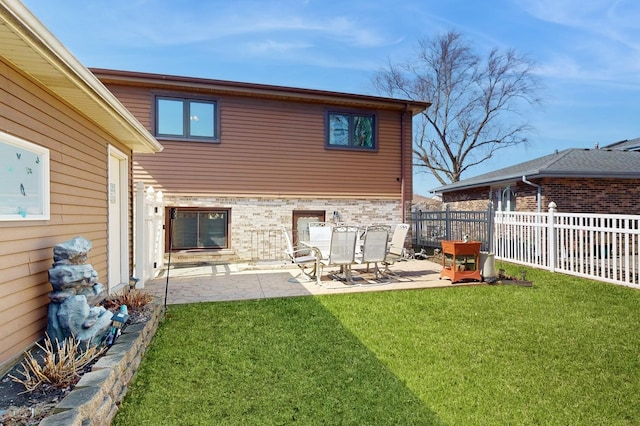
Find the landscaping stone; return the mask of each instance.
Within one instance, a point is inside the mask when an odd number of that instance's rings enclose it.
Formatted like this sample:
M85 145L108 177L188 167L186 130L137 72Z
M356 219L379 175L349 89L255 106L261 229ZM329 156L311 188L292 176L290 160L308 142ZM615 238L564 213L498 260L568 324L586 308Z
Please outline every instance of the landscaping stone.
M95 346L102 342L110 330L113 314L100 305L107 296L104 285L97 282L98 275L91 264L85 264L92 245L90 241L82 237L77 237L53 247L54 263L48 273L49 279L54 291L48 294L50 299L48 315L47 333L54 343L61 342L70 337L82 342L82 347Z
M88 253L91 249L92 245L90 241L82 237L77 237L65 242L55 245L53 249L54 264L72 264L79 265L86 262Z

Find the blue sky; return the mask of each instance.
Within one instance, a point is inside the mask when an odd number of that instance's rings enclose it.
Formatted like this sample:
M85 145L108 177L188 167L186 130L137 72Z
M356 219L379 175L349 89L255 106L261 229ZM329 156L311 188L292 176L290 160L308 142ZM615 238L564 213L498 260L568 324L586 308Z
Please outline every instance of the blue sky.
M544 105L526 111L534 130L527 145L507 151L468 172L466 178L552 153L556 149L593 147L640 136L640 3L635 0L402 0L280 0L90 0L25 0L25 4L85 66L279 85L353 93L376 94L371 83L372 76L389 61L399 63L410 59L418 41L449 30L459 31L469 39L479 54L494 47L515 49L533 59L538 65L536 71L544 86ZM417 173L413 192L424 195L440 184L429 174Z

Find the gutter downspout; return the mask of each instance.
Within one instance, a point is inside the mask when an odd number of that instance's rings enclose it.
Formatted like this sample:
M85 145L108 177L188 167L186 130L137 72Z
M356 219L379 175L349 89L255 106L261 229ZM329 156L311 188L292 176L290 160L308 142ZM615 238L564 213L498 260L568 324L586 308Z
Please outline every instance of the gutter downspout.
M405 164L404 166L405 158L405 140L404 121L405 115L408 110L408 104L405 104L404 110L401 112L400 121L400 159L401 161L400 176L401 204L402 223L405 223L406 214L405 207L406 202L405 189Z
M536 184L526 179L526 176L522 175L522 182L529 185L533 186L537 188L537 212L541 212L541 202L542 190L541 185Z

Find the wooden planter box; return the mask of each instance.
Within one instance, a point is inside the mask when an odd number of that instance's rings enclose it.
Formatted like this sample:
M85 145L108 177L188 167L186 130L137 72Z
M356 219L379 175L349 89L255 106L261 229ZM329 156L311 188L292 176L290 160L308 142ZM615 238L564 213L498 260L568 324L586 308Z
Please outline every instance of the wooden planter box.
M472 241L464 242L460 240L445 240L441 241L443 265L440 278L449 278L454 283L469 280L482 281L480 270L480 256L481 242L477 241Z

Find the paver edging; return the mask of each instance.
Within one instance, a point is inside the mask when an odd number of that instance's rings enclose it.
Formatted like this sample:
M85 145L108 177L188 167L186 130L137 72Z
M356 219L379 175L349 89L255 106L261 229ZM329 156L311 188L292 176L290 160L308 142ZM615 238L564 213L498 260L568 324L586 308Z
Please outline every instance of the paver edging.
M53 414L42 420L38 425L45 426L59 426L110 425L127 391L129 383L135 374L146 351L157 329L164 312L164 307L157 298L152 303L154 307L149 320L144 323L134 324L126 327L114 345L92 366L92 370L84 375L74 388L56 407Z

